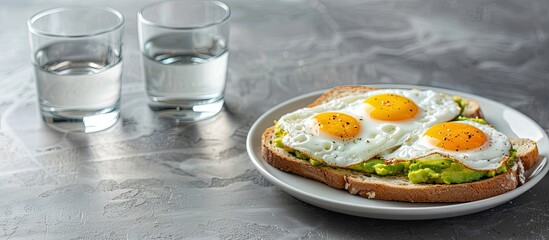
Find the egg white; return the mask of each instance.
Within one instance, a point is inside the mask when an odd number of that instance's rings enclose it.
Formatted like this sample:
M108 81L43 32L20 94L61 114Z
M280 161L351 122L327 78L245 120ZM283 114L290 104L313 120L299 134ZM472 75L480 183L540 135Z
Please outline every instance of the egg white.
M411 136L417 134L420 130L440 122L445 122L453 119L460 114L460 107L450 96L429 90L383 89L333 100L310 108L304 108L285 115L278 120L279 126L287 133L281 141L284 145L299 151L316 160L324 162L329 165L343 167L359 163L371 159L380 153L396 147L404 143ZM370 117L367 113L364 100L371 96L390 93L404 96L415 102L419 109L418 114L412 119L400 121L381 121ZM355 117L361 125L359 134L355 138L348 140L343 140L316 130L314 116L327 111L344 113Z
M511 143L506 135L487 125L471 121L459 121L462 123L471 125L483 131L488 138L488 142L479 148L462 151L451 151L439 148L431 144L431 142L422 137L426 129L392 152L388 152L380 154L380 158L391 160L411 160L420 158L434 154L438 154L462 163L469 168L477 170L497 170L503 164L506 157L510 155Z

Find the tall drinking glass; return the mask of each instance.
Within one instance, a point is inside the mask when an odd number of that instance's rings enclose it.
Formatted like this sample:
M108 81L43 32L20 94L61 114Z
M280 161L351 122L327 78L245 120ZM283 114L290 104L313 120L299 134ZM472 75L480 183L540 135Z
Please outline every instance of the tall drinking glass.
M111 127L117 122L120 112L120 99L122 64L122 42L124 18L120 12L109 8L89 7L63 7L45 11L35 15L28 20L28 28L30 40L31 56L34 67L39 105L42 117L47 125L62 132L95 132Z
M230 9L225 3L218 1L184 0L159 2L145 7L138 14L138 26L143 72L147 94L149 99L149 107L160 116L173 118L183 121L193 121L213 117L223 108L229 49L228 44Z

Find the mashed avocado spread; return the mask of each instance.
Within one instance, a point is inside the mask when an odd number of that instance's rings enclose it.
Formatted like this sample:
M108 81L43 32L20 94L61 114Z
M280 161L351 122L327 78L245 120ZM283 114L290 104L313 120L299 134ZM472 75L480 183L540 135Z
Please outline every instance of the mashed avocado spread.
M498 169L494 171L480 171L469 169L462 164L436 154L423 158L410 161L392 162L387 162L381 159L373 159L360 163L346 167L352 170L383 176L407 176L412 183L427 183L450 184L471 182L492 177L505 172L514 165L515 160L516 150L511 149L511 153L507 162ZM286 133L276 123L274 144L278 147L281 148L302 160L307 161L314 166L321 166L325 164L321 161L311 159L300 152L282 145L282 138ZM468 118L460 115L455 120L459 121L464 120L468 120L486 124L486 120L479 118ZM464 109L464 104L458 97L453 99Z

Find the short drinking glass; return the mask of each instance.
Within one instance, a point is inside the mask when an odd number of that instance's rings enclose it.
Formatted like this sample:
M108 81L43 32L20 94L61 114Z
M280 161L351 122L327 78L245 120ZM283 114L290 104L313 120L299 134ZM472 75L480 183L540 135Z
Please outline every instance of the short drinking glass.
M138 27L144 79L149 102L149 107L160 116L174 118L181 121L193 121L212 117L221 111L224 101L223 97L226 83L228 56L228 44L230 9L225 3L219 1L183 0L175 0L156 3L145 7L138 13Z
M28 20L28 24L31 52L31 58L34 65L39 105L42 117L48 126L63 132L96 132L113 126L118 120L120 113L120 99L122 64L122 42L124 19L121 13L110 8L82 7L65 7L48 10L37 14Z

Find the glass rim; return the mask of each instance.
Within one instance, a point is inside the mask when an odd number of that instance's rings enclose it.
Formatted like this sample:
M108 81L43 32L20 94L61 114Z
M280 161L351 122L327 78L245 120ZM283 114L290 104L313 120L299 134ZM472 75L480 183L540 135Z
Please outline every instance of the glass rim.
M157 2L147 5L139 10L138 14L138 18L141 23L154 27L176 30L187 30L200 29L218 25L228 22L231 15L231 11L229 7L225 2L218 0L208 0L204 1L198 0L172 0L168 1ZM145 17L143 12L151 7L170 2L202 2L202 3L206 2L214 4L220 7L225 10L225 14L220 18L202 25L185 27L172 26L165 24L161 24L150 20Z
M108 7L59 7L42 11L32 16L27 20L27 24L29 32L42 36L55 37L77 38L86 37L90 37L99 35L114 31L124 26L125 19L122 13L112 8ZM118 18L118 22L112 26L104 29L86 34L60 34L49 31L40 30L33 25L37 20L41 18L49 15L55 13L67 11L82 10L91 10L102 10L113 14Z

